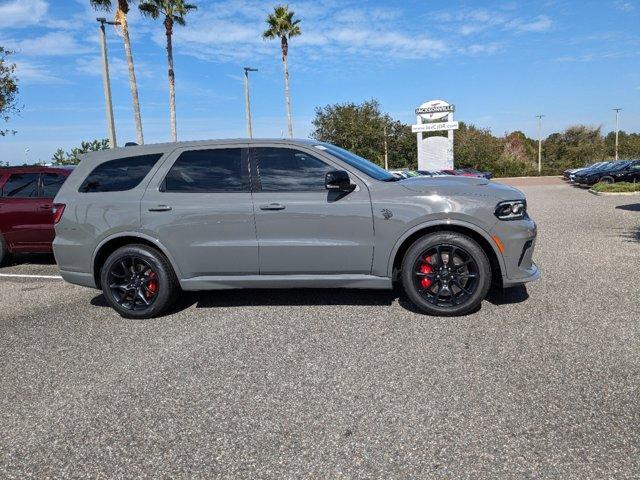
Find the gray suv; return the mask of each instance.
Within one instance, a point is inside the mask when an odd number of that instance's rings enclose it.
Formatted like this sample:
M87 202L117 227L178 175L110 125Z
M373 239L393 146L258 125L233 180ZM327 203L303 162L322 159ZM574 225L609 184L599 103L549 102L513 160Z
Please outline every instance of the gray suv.
M525 197L520 191L482 178L450 177L423 177L399 179L373 163L336 146L314 141L264 140L227 140L134 146L88 154L70 176L55 199L56 218L54 252L63 278L70 283L101 289L110 305L126 318L148 318L160 315L173 303L181 290L193 291L242 288L338 288L391 289L395 281L402 285L409 299L424 313L443 316L462 315L477 308L493 283L505 288L537 279L540 273L532 260L537 227L527 214Z

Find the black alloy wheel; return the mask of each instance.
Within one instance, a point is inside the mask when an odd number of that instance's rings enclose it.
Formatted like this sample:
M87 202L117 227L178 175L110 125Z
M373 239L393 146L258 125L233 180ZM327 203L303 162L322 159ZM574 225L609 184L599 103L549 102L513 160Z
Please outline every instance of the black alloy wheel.
M128 257L124 257L118 262L112 264L108 273L108 286L114 299L122 309L134 311L143 310L151 306L155 301L157 297L159 289L159 282L157 273L153 270L152 266L143 258L137 255L133 255Z
M416 287L425 300L435 306L453 307L462 303L474 293L478 286L479 271L477 263L467 251L460 247L448 244L439 244L421 253L414 263L414 282Z
M420 310L432 315L449 316L462 315L476 309L486 296L491 283L491 268L485 252L475 241L464 235L454 232L440 232L423 237L412 245L405 256L402 269L402 282L408 297Z
M130 245L119 248L108 257L101 270L101 288L108 303L122 316L126 318L142 319L157 317L173 304L179 292L179 284L173 269L165 256L157 250L145 245Z

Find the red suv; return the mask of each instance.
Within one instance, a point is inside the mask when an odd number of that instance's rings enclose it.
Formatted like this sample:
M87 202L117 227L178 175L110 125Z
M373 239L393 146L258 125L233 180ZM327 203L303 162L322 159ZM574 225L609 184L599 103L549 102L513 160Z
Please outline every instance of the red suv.
M53 199L71 171L68 167L25 166L27 167L0 167L0 265L10 254L18 252L33 253L52 252L52 242L55 236L54 227L54 218L62 213L53 203Z

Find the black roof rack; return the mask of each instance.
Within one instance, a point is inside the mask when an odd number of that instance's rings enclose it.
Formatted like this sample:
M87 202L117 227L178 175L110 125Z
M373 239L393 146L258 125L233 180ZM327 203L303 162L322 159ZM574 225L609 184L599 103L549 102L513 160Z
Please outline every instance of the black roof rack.
M135 142L126 142L125 145L125 147L137 146L139 145Z

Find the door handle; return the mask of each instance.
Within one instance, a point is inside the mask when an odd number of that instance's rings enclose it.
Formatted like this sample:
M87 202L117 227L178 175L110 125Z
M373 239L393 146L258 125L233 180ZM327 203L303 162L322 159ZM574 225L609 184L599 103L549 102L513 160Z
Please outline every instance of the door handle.
M162 212L171 211L172 209L172 207L167 205L159 205L155 207L151 207L147 210L150 212Z
M44 204L46 205L42 205L38 208L45 210L50 210L52 209L52 205L50 204Z
M274 211L283 210L287 207L279 203L272 203L270 204L266 204L262 205L261 204L259 208L262 210L269 211Z

